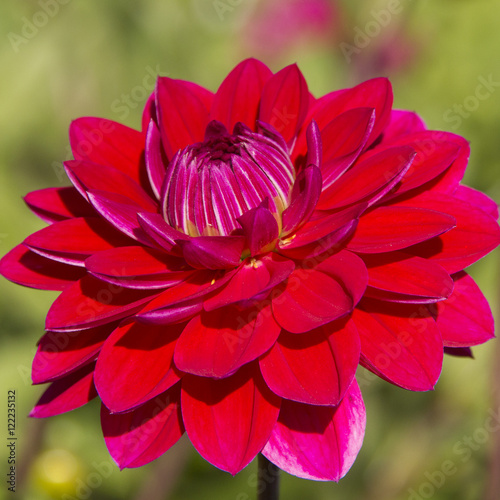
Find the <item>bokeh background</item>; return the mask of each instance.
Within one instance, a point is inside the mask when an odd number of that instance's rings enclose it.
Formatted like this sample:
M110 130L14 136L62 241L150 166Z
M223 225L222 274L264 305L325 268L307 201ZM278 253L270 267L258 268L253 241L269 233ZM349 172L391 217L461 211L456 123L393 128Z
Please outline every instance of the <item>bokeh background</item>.
M394 86L395 106L418 111L430 128L446 130L465 136L473 146L466 182L500 201L500 0L143 0L139 2L72 0L4 0L0 7L0 253L4 253L44 224L28 211L21 197L31 190L67 184L61 162L69 158L67 131L71 119L86 115L101 116L139 128L142 107L157 75L193 80L215 91L224 76L244 57L257 56L275 70L297 61L315 96L377 76L389 76ZM494 416L500 428L500 349L498 340L473 349L475 360L447 357L437 389L430 393L409 393L360 371L360 382L367 406L368 422L364 446L350 473L338 484L311 482L282 474L282 499L432 499L492 500L500 498L500 432L485 429L489 417ZM163 457L141 469L119 471L107 453L100 430L97 401L68 414L41 421L26 418L43 389L31 386L29 371L37 339L42 335L45 314L56 294L22 288L0 280L0 370L4 402L0 405L0 439L6 439L7 389L17 390L17 448L18 498L30 500L68 499L246 499L255 497L256 466L255 462L233 478L197 456L186 437ZM470 269L500 319L498 252L494 252ZM0 447L1 498L12 498L6 487L7 449L3 443Z

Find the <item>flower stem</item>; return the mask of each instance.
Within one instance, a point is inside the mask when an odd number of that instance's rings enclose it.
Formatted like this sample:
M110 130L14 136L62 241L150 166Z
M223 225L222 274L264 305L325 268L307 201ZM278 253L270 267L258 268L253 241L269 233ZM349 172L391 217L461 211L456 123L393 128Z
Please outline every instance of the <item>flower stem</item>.
M258 500L279 500L280 469L272 463L263 455L259 453L258 458L258 483L257 488L258 496Z

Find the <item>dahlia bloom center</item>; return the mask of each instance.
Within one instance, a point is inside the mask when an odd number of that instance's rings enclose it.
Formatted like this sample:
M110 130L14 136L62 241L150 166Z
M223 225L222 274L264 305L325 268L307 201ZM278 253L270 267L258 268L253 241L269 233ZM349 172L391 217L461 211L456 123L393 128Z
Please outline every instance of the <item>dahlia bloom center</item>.
M179 151L168 165L161 198L163 214L165 221L180 231L191 236L219 236L228 235L242 228L236 219L246 212L258 206L268 198L269 209L279 222L282 211L289 205L291 192L295 177L295 170L288 154L286 144L279 134L262 123L259 132L253 132L245 124L237 123L231 135L222 123L215 120L207 125L204 142L192 144Z

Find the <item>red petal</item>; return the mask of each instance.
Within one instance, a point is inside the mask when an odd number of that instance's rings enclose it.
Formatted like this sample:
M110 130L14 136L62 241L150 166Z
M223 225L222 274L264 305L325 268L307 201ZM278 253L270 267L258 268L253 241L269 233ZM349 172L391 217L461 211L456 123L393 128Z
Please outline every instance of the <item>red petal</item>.
M70 219L56 223L32 234L23 243L37 253L57 261L83 267L85 259L94 253L130 243L129 239L123 236L107 223L95 217Z
M190 321L178 340L175 350L175 364L180 370L199 376L218 378L227 377L245 364L255 359L271 348L275 342L281 330L272 315L270 306L260 309L252 308L242 310L230 307L221 308L211 312L203 312Z
M92 363L83 368L63 378L52 383L44 393L30 413L30 417L39 418L49 417L70 411L80 407L84 405L97 396L93 381L93 376L94 364Z
M113 167L123 172L139 183L141 182L141 175L144 147L144 138L142 133L113 121L91 117L84 117L73 121L70 127L70 141L74 156L76 160L85 160L102 165Z
M95 215L95 211L83 197L78 192L74 187L65 187L61 188L48 188L35 191L28 193L23 199L32 211L43 220L49 223L56 222L66 219L76 217L82 217Z
M33 288L48 290L62 290L73 282L81 278L86 273L83 269L70 266L45 258L31 251L22 244L16 247L0 259L0 274L9 280L17 284Z
M253 256L266 251L266 247L272 248L279 235L279 230L277 221L269 209L261 205L250 210L240 216L237 220L242 227L251 256Z
M285 284L278 287L280 294L274 294L272 304L273 314L280 325L286 330L293 333L303 333L321 326L349 313L353 307L353 301L346 293L338 281L324 273L316 270L296 269L290 276Z
M454 192L453 197L468 203L473 206L482 210L496 220L499 218L499 213L498 204L484 193L463 185L459 185L456 191Z
M394 384L409 390L422 391L433 389L441 372L443 357L443 344L440 333L434 321L424 305L397 305L386 306L383 302L366 300L362 302L363 309L354 309L353 318L361 338L361 364L384 379Z
M210 114L210 120L214 119L223 123L230 132L237 122L243 122L254 130L258 112L262 90L267 80L272 76L272 72L262 63L255 59L247 59L238 64L229 74L220 86L215 96Z
M277 342L269 352L261 358L260 363L262 374L269 388L276 394L286 399L313 405L323 405L330 406L339 404L353 380L359 362L360 350L359 336L353 322L340 320L311 331L306 335L296 335L283 331Z
M112 412L123 412L140 405L152 399L167 390L180 380L180 373L174 368L173 361L174 346L185 325L174 325L169 327L145 325L135 322L131 322L116 329L105 342L98 357L95 372L95 384L100 397L105 406Z
M156 105L163 146L169 159L179 150L190 144L202 141L204 136L205 129L209 121L209 114L204 102L200 98L191 86L182 81L160 76L157 81L156 94Z
M39 341L37 351L33 360L32 369L32 380L34 384L46 383L69 373L84 365L89 361L95 359L105 340L117 325L114 323L82 331L58 332L47 332Z
M131 290L103 282L91 276L86 276L80 280L64 290L51 306L46 319L46 330L61 331L79 330L108 323L131 315L138 311L143 305L157 296L158 292Z
M268 123L276 129L289 144L293 141L307 114L309 105L309 91L305 80L297 65L290 65L277 73L268 80L263 90L259 114L259 119L264 122Z
M403 137L415 132L425 131L426 127L423 121L416 113L403 110L392 110L389 123L385 128L383 133L384 141L391 141L398 138Z
M242 368L233 376L220 380L216 380L187 374L183 379L181 397L182 413L188 436L200 455L215 466L234 475L248 465L268 440L279 415L280 399L269 390L262 379L257 366L252 364Z
M398 302L409 302L418 303L435 302L439 300L445 300L453 292L453 280L443 268L431 261L400 252L392 252L388 254L378 254L363 257L368 269L368 285L367 296Z
M146 464L154 460L164 453L177 442L184 432L180 408L179 393L179 386L175 386L158 397L130 412L118 414L111 414L105 406L101 406L101 424L106 445L110 454L121 469L138 467Z
M146 166L149 180L153 191L157 198L160 198L161 189L165 175L166 169L166 165L168 165L168 160L164 154L161 142L161 136L158 128L155 122L151 120L147 133L146 144Z
M422 208L397 206L399 207L379 207L361 217L353 237L347 244L348 249L362 253L379 253L403 249L420 242L425 241L449 231L455 226L456 222L453 216L430 209Z
M354 462L362 444L366 425L366 413L360 390L355 379L348 392L338 407L319 407L283 400L279 419L263 452L266 457L284 471L302 478L326 481L339 481L348 471Z
M450 347L466 347L481 344L494 337L494 320L488 302L472 278L464 272L460 272L455 277L454 291L446 301L436 304L437 310L436 322L442 336L444 345Z

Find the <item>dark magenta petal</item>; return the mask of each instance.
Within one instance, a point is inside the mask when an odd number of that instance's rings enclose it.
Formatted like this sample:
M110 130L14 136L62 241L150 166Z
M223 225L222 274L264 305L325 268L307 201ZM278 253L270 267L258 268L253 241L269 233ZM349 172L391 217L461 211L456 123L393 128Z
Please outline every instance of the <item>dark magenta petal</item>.
M270 211L261 204L260 206L250 210L237 219L243 229L246 241L252 257L266 250L266 247L273 246L279 235L279 230L277 220Z
M410 167L416 153L409 147L398 147L389 149L372 156L368 159L359 161L349 170L322 192L318 205L318 209L327 210L365 201L370 205L379 199L393 187Z
M191 266L197 269L226 269L235 267L239 264L241 256L245 243L244 237L219 236L207 237L201 236L187 240L180 240L176 242L181 248L186 262Z
M214 98L210 114L210 119L217 120L225 125L228 130L232 130L236 123L241 122L254 129L258 113L262 90L272 74L268 67L261 62L255 59L248 59L243 61L234 68L225 79L220 86Z
M116 322L89 329L64 332L46 332L38 342L38 348L32 363L32 380L34 384L46 383L66 375L72 372L96 358L105 340L116 326Z
M174 358L175 366L184 372L205 377L220 378L227 377L245 364L254 360L271 348L277 339L281 329L272 316L270 305L260 310L256 308L240 309L229 306L209 312L203 312L191 320L182 333L176 345Z
M103 404L101 408L101 424L106 445L110 454L121 469L139 467L154 460L163 454L178 441L184 432L180 408L179 385L177 385L154 399L132 411L124 413L112 414Z
M35 252L56 261L83 267L85 259L97 252L118 246L130 244L130 240L121 234L106 222L96 217L69 219L54 224L32 234L23 243Z
M273 313L277 321L284 329L294 333L303 333L328 323L349 313L353 307L353 302L338 281L323 272L315 270L297 268L289 277L286 283L278 287L279 293L274 294L272 303Z
M354 380L340 405L336 407L314 406L283 400L278 421L262 453L272 462L284 471L302 478L324 481L339 481L348 471L354 462L362 446L366 424L366 411L357 382Z
M383 133L384 141L391 141L415 132L425 131L426 127L422 119L418 115L417 113L403 110L392 110L389 123L385 128Z
M184 82L166 77L158 77L156 91L156 107L158 115L158 123L165 152L170 160L177 151L189 145L203 140L205 129L209 121L209 112L204 102L191 87Z
M188 240L190 237L183 233L174 229L165 221L161 215L157 214L143 212L136 215L141 228L150 238L164 248L169 252L171 251L175 253L176 241L182 239ZM180 252L179 248L176 249Z
M148 128L146 140L145 160L148 177L153 191L156 197L159 199L168 161L163 151L160 132L155 122L152 119Z
M457 189L453 194L454 198L464 201L469 204L482 210L496 220L499 218L499 211L498 204L492 199L485 194L481 192L466 186L459 185Z
M310 165L300 172L295 181L292 192L290 205L284 211L282 215L283 224L282 235L285 236L295 230L302 224L307 222L315 208L321 193L322 182L320 169L314 165Z
M356 308L353 313L353 318L359 333L361 341L361 364L382 378L403 388L414 391L424 391L433 389L441 372L443 357L443 344L439 330L435 322L424 305L408 305L398 304L386 305L378 301L362 300L362 309Z
M144 149L144 138L142 133L113 121L99 118L83 117L72 122L70 128L70 142L75 160L86 160L98 164L115 168L126 174L140 184Z
M189 439L200 455L215 466L234 475L248 465L262 449L268 440L277 420L280 406L280 399L268 389L259 372L258 365L252 363L242 368L228 378L217 380L187 374L183 379L181 399L183 420Z
M497 221L480 209L463 201L441 193L426 192L404 203L419 207L424 207L448 214L456 220L456 227L438 237L406 250L410 253L433 260L442 266L451 274L462 270L487 254L500 244L500 230Z
M149 125L151 120L155 120L157 115L155 99L155 91L149 95L149 96L144 107L141 120L141 127L143 135L146 136Z
M96 190L87 192L89 200L93 207L113 226L127 236L147 246L153 246L150 240L140 227L137 217L138 212L144 212L144 208L140 205L121 195ZM151 207L151 213L153 213L153 207Z
M88 203L86 199L78 194L77 190L73 187L65 187L61 188L48 188L35 191L29 193L23 198L30 209L45 222L51 223L61 221L69 218L90 216L95 215L95 211Z
M379 254L365 255L363 259L368 269L368 285L367 296L398 302L405 302L428 303L444 300L449 297L453 290L453 280L441 266L431 261L400 252L392 252L388 254Z
M429 240L450 230L455 227L456 221L454 217L445 213L425 208L397 206L399 207L380 207L363 215L360 219L354 237L347 243L347 248L353 251L363 253L379 253L403 249L423 241Z
M105 324L131 315L138 311L145 304L158 295L157 291L130 290L103 282L91 276L87 276L66 288L53 303L47 315L46 322L46 330L63 331L79 330Z
M260 367L264 378L268 386L274 393L283 398L311 405L322 405L331 406L339 404L351 384L358 366L360 354L360 343L358 333L352 321L339 320L328 324L311 331L306 335L296 335L283 331L277 342L268 353L260 359Z
M277 73L268 80L263 89L259 114L259 119L264 122L268 123L276 129L283 137L288 144L292 144L298 131L306 118L309 106L309 93L307 84L302 74L297 65L290 65Z
M357 108L347 111L332 120L321 132L323 147L323 158L322 165L323 187L328 187L342 175L352 164L365 146L369 136L372 130L375 119L375 111L371 108Z
M147 289L160 288L165 288L182 282L192 274L193 270L188 267L182 259L168 255L161 251L137 246L120 247L96 253L85 261L85 267L92 274L104 281L129 288Z
M185 325L173 325L168 327L145 325L132 321L117 328L104 343L98 358L95 370L95 385L101 399L105 406L112 412L123 412L136 407L154 398L168 389L180 380L181 375L175 368L173 364L173 356L175 344Z
M16 247L0 259L0 274L14 283L32 288L47 290L62 290L75 281L81 278L86 273L83 269L68 265L46 258L31 251L22 244Z
M93 381L94 363L91 363L79 370L52 383L44 393L30 413L29 417L40 418L48 417L71 411L84 405L97 396Z
M454 276L455 283L453 292L446 301L438 303L434 308L430 306L431 310L436 312L436 322L442 336L444 345L448 347L466 347L481 344L494 337L494 319L489 304L479 288L471 277L463 271Z
M321 168L322 164L323 149L322 142L322 138L321 133L318 126L314 120L309 125L306 130L306 137L308 148L307 156L306 161L306 165L313 165L317 166Z
M146 211L156 211L157 205L136 181L116 168L106 166L86 161L78 161L74 160L65 162L65 167L67 174L71 181L78 190L82 196L87 197L86 192L90 190L96 190L120 195L134 203L138 204Z

